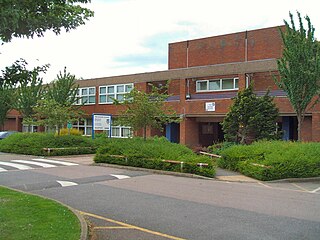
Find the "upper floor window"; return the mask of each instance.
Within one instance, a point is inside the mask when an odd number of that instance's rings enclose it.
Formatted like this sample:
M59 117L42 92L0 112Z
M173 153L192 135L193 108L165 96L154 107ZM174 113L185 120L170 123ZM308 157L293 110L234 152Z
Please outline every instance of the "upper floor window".
M229 78L227 79L221 79L203 80L198 80L196 83L196 90L197 92L212 91L216 91L233 90L237 90L238 88L238 78Z
M79 88L77 94L78 99L77 104L84 104L86 105L91 104L95 104L95 91L96 91L95 87L88 87L84 88Z
M120 84L116 85L100 86L99 89L99 103L113 103L115 99L120 102L124 100L124 98L125 94L129 93L133 88L133 84L132 83L130 84Z

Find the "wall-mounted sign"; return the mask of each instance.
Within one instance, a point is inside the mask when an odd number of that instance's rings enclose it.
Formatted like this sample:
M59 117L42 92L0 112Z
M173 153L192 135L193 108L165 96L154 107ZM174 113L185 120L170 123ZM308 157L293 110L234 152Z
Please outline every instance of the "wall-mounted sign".
M205 111L215 111L215 102L206 102L205 105Z
M106 131L110 130L111 126L111 115L103 114L93 114L93 130L99 130Z

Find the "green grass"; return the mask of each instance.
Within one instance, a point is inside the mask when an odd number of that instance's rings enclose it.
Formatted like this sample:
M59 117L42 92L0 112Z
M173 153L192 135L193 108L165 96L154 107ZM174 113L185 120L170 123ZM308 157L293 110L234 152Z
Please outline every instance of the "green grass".
M78 218L67 208L53 201L36 196L14 191L0 186L0 239L11 240L23 240L27 239L34 240L44 240L42 239L51 240L60 240L64 239L69 240L75 240L80 238L81 230L80 224Z

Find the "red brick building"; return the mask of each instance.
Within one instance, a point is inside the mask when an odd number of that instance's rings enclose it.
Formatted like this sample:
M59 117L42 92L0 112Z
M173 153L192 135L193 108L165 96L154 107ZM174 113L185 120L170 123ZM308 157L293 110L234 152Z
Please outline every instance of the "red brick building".
M112 97L121 100L124 94L134 87L144 91L150 90L150 85L165 84L168 79L170 96L166 103L173 107L181 119L180 123L167 124L163 133L153 129L148 129L148 136L163 135L172 141L193 147L198 146L207 146L223 140L223 132L219 123L223 120L238 91L245 88L253 80L255 93L259 96L263 95L269 89L280 112L278 124L284 133L283 139L297 139L297 123L296 116L284 91L278 89L273 80L273 76L277 74L277 66L276 59L281 57L282 51L282 42L278 27L268 28L173 43L169 44L168 70L164 71L82 80L78 81L80 88L79 95L85 103L83 108L88 115L87 119L76 124L73 126L84 131L85 135L90 135L92 127L91 113L106 113L115 116L119 113L119 106L113 104ZM307 112L302 131L303 141L320 141L320 103L314 108ZM12 110L3 129L8 129L22 131L23 127L21 123L22 120L16 112ZM113 126L112 135L116 137L127 137L130 132L129 127L119 126Z

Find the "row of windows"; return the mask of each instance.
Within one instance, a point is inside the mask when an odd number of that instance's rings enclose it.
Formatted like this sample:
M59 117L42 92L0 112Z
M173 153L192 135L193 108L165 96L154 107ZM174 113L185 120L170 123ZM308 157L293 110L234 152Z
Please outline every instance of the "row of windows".
M238 78L230 78L226 79L218 79L202 80L198 80L196 83L196 90L197 92L212 91L234 90L236 90L238 89Z
M125 94L129 93L133 88L133 83L129 84L123 84L104 86L99 86L99 103L103 103L112 104L115 98L118 101L123 101ZM238 78L229 78L225 79L221 79L199 80L196 83L196 92L214 91L233 90L238 90ZM95 104L95 96L96 92L95 87L87 87L85 88L79 88L77 96L79 97L77 104Z

